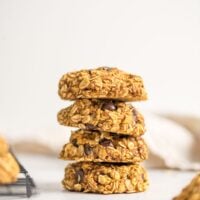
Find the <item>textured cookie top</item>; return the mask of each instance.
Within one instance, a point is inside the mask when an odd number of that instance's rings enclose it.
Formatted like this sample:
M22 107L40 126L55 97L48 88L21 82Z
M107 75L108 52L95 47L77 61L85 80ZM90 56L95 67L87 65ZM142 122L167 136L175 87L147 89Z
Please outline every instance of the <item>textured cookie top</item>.
M191 182L188 186L186 186L178 196L173 199L174 200L200 200L200 174L198 174Z
M145 191L148 185L148 180L146 171L139 165L117 164L111 164L107 163L101 164L89 162L82 162L80 163L76 163L68 165L65 170L65 177L63 181L63 185L66 189L71 190L87 192L91 192L107 194L118 193L125 193L138 192Z
M15 182L17 179L17 177L19 173L19 167L16 161L10 153L6 153L5 155L1 156L0 157L0 184L6 184Z
M63 146L60 156L62 159L73 160L83 161L104 162L115 162L134 163L138 163L148 158L148 154L147 147L143 139L139 137L135 138L131 136L122 135L118 135L113 133L96 131L89 131L81 129L71 133L70 142Z
M61 110L58 114L58 122L62 125L77 127L82 129L93 130L97 130L116 133L120 134L131 135L135 137L142 135L145 132L143 116L130 104L124 102L108 100L86 99L81 99L76 101L70 106L66 108Z
M8 148L9 148L7 143L4 138L0 136L0 156L1 156L7 153L8 152Z
M58 92L61 98L66 100L70 100L82 98L88 98L93 99L91 98L102 99L117 99L126 101L147 100L147 95L144 87L142 78L139 76L126 73L116 68L100 67L100 68L88 70L82 70L70 73L63 75L59 83L59 90Z

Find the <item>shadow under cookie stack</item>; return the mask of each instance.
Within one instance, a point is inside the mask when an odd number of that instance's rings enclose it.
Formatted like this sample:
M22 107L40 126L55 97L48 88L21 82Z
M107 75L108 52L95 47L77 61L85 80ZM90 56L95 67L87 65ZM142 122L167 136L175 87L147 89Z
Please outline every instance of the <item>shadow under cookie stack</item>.
M142 116L129 102L134 101L146 100L147 98L143 83L142 78L138 76L126 73L116 68L101 67L96 69L77 71L63 75L59 83L59 94L62 99L67 100L75 100L75 102L70 106L61 110L58 114L58 122L62 125L80 128L72 133L69 143L65 144L60 154L60 158L67 160L76 160L77 162L70 164L66 167L64 179L62 183L65 189L73 191L100 193L106 194L119 193L128 193L145 191L148 185L147 172L139 163L148 158L148 151L145 143L141 136L145 131L144 120Z

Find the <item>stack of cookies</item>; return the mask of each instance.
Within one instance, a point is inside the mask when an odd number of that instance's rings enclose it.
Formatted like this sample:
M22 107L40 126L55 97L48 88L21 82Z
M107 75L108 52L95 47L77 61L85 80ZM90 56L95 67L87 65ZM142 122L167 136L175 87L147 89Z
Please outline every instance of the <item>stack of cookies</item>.
M90 192L107 194L116 193L128 193L145 191L148 185L147 174L145 170L139 163L148 158L147 146L141 136L145 132L144 121L142 116L131 104L126 102L141 100L146 100L147 97L141 77L126 73L116 68L100 67L100 68L89 70L83 70L63 75L59 83L59 94L62 99L67 100L75 100L75 102L70 106L61 110L58 114L58 122L62 125L80 128L72 133L69 143L65 144L60 154L60 158L67 160L75 160L79 162L69 164L66 168L63 183L64 188L75 191Z
M19 173L19 167L15 159L9 152L9 147L4 138L0 137L0 185L5 184L9 184L15 182Z

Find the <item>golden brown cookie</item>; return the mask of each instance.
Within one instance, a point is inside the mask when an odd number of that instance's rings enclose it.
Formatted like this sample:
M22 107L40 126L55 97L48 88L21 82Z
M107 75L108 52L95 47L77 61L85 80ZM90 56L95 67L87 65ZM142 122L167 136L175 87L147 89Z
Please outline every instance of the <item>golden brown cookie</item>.
M99 100L91 99L93 100L85 99L81 99L76 101L73 105L61 110L58 114L58 122L62 125L70 126L88 130L97 130L101 131L112 132L120 134L131 135L135 137L142 135L145 131L144 122L143 116L131 105L124 102L108 100Z
M1 156L7 153L8 152L8 148L9 148L7 143L4 138L0 136L0 156Z
M8 153L2 156L0 156L0 184L7 184L15 182L17 179L17 177L19 173L19 167L16 161L10 153Z
M199 174L195 177L194 178L189 185L185 187L179 195L172 200L200 200L200 174Z
M89 131L81 129L71 133L70 142L64 145L63 149L60 154L60 158L67 160L89 161L98 162L106 162L138 163L148 158L148 152L147 147L143 139L140 137L135 138L131 136L122 135L118 135L113 133L107 132L93 131Z
M116 99L126 101L147 100L147 95L144 86L142 78L139 76L126 73L116 68L100 67L100 68L88 70L82 70L70 73L63 75L59 83L59 90L58 92L61 98L67 100L72 100L81 98L98 99Z
M108 194L117 193L127 193L140 192L145 191L148 185L147 173L140 165L124 164L117 164L101 163L83 162L79 162L81 163L76 163L68 165L65 170L65 176L63 182L62 182L65 189L75 191L88 192Z

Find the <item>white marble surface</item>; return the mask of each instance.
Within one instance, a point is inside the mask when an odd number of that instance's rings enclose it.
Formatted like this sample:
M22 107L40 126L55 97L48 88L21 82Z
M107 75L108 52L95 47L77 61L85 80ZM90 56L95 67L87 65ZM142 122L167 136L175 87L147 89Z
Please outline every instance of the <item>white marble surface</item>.
M195 172L182 172L178 171L168 170L149 169L150 182L150 186L147 192L136 194L105 195L91 194L87 194L72 192L63 191L62 187L60 182L63 177L63 172L66 162L64 161L49 157L40 156L24 155L19 155L20 160L29 171L34 178L37 185L38 194L33 196L31 199L36 200L56 200L54 199L63 200L69 199L78 200L94 200L92 199L101 200L107 199L112 200L118 200L116 199L125 200L161 200L171 200L173 196L177 194L185 184L187 184L193 176L194 176ZM14 198L2 197L0 195L0 200L17 199L27 199L24 197L18 197Z

